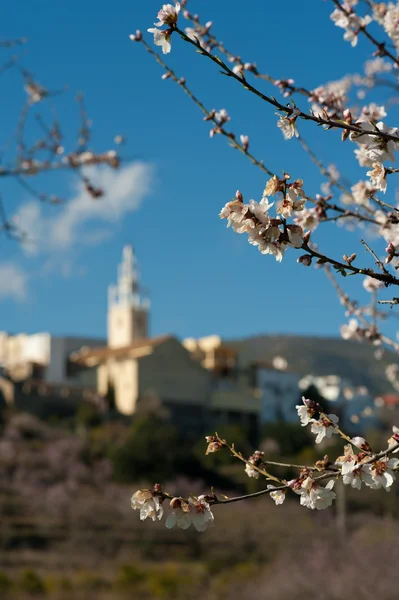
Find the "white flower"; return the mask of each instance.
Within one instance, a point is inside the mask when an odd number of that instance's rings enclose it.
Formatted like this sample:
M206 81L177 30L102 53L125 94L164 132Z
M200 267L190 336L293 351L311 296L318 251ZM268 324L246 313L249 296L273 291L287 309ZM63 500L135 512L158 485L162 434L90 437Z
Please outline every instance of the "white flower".
M168 4L164 4L161 10L159 11L157 15L159 22L153 24L157 27L164 25L172 26L177 23L178 17L181 7L179 2L176 2L175 6Z
M356 46L357 42L359 29L369 24L372 20L371 16L367 15L363 18L350 11L350 6L347 2L345 7L346 9L346 13L338 8L334 10L330 17L337 27L345 29L344 39L351 42L351 46Z
M380 281L371 277L367 276L366 276L363 281L363 286L365 290L371 293L376 291L384 286L384 284Z
M294 188L289 188L285 198L277 202L276 207L276 211L278 215L279 213L286 219L291 216L293 211L301 211L303 210L306 199L300 198L296 189Z
M319 216L318 216L316 208L312 208L308 209L304 208L299 215L295 218L295 222L299 225L305 230L314 231L320 222Z
M275 486L269 485L268 484L268 489L274 489L276 490L275 491L271 491L270 496L274 501L276 505L279 505L283 503L285 499L286 495L286 489L276 489L275 488Z
M387 116L387 114L384 106L380 105L376 105L375 103L371 103L368 105L363 107L358 122L366 121L378 121L383 118Z
M330 19L334 22L337 27L343 28L347 28L349 25L349 19L347 15L341 10L337 8L330 14Z
M386 32L393 42L398 51L399 45L399 6L397 3L396 5L390 2L387 6L383 4L384 11L386 11L382 19L382 23Z
M189 504L180 498L173 498L170 503L171 510L167 517L165 525L169 529L173 528L176 524L179 529L186 529L190 526L192 522L191 517L191 508Z
M341 467L341 471L343 482L344 484L360 490L361 488L362 477L361 476L361 465L359 465L358 456L354 454L353 449L351 445L346 445L344 449L345 453L343 457L338 458L335 463L336 465ZM364 438L359 438L360 440Z
M379 489L382 487L388 492L395 479L395 475L392 469L398 466L399 460L386 457L384 457L379 460L372 463L363 465L362 470L362 477L365 484L373 489Z
M351 191L353 196L353 201L357 204L364 206L369 206L370 202L369 202L372 191L372 184L368 181L359 181L358 183L351 187Z
M376 124L360 122L364 133L351 132L349 138L359 144L367 144L367 155L371 161L381 163L387 161L395 162L395 158L394 153L397 149L397 142L393 140L386 140L372 135L369 133L377 130L384 133L397 136L398 130L397 128L391 128L381 121Z
M396 446L399 442L399 428L395 426L392 427L393 432L393 436L388 440L388 448L392 448ZM398 453L399 451L399 447L398 447L392 452L394 453Z
M341 326L341 337L346 340L353 339L359 339L359 325L357 320L353 318L351 319L350 319L348 324L344 325Z
M289 241L284 241L284 244L298 249L302 247L303 241L302 236L303 238L303 232L302 228L298 225L288 225L287 230Z
M249 146L249 137L250 136L241 134L240 137L240 141L243 147L244 151L248 151L247 150Z
M300 495L300 504L313 510L322 510L327 508L332 505L332 501L336 498L336 494L332 490L335 481L330 480L325 487L319 485L309 476L302 484L301 488L298 490L293 489Z
M259 244L259 249L262 254L270 254L274 255L277 262L281 262L285 252L286 246L276 241L272 242L264 242L263 244Z
M37 103L47 97L48 91L39 84L32 80L28 80L25 84L25 90L29 98L29 102L33 104L33 103Z
M311 422L311 432L316 435L315 441L317 444L322 442L325 437L330 438L333 434L337 432L333 424L337 425L339 420L337 416L333 414L330 414L326 417L322 417L318 420L312 419Z
M385 194L387 187L386 172L384 166L378 162L374 162L373 165L374 169L367 172L367 174L370 178L372 184L375 188L384 192Z
M281 130L285 139L287 140L292 138L294 136L298 137L299 135L298 131L297 131L295 123L295 119L290 118L281 116L279 116L279 120L277 125Z
M234 74L241 78L245 77L244 76L244 65L242 64L238 64L234 66L232 70Z
M209 503L205 501L205 496L201 495L195 500L190 497L189 500L191 510L191 514L192 522L196 530L200 532L205 531L209 527L213 525L214 519L213 513L211 512Z
M158 517L159 521L163 515L163 508L159 498L155 496L152 490L138 490L131 498L131 505L132 509L140 511L140 519L144 520L149 516L154 522Z
M154 44L161 47L164 54L170 53L171 49L171 45L170 40L171 34L170 30L160 30L156 28L149 28L147 31L154 34Z
M247 463L245 467L245 471L248 476L248 477L258 479L259 477L259 472L253 468L250 464Z
M373 77L375 74L379 73L388 72L392 71L392 65L384 60L382 57L377 57L373 59L366 61L364 67L365 74L369 77Z
M354 436L356 437L351 438L351 442L358 448L365 450L369 450L371 448L370 447L367 441L363 437L359 436Z
M267 197L263 197L260 203L253 200L250 200L249 206L251 211L262 224L269 227L270 222L270 218L268 212L274 203L269 203Z
M352 488L360 490L361 489L362 479L362 471L361 467L357 467L348 473L344 474L343 473L342 479L344 484L346 485L350 485Z
M312 420L313 415L314 416L315 412L314 403L310 400L306 399L303 395L302 400L304 405L296 405L297 412L301 422L301 425L304 426L308 425Z
M360 145L359 148L355 149L354 152L360 166L365 167L369 167L374 166L372 162L369 158L367 154L367 147L364 145Z
M220 125L221 125L231 120L226 109L221 109L215 113L215 117L218 121Z

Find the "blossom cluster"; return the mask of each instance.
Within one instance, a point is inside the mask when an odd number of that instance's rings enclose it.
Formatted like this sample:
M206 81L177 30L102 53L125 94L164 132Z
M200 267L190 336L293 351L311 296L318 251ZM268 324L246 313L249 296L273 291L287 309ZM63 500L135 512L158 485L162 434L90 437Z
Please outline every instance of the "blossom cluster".
M287 224L286 220L294 214L303 210L305 202L302 189L303 183L301 179L288 184L289 174L283 180L273 176L267 183L261 201L250 200L249 204L245 204L241 192L237 191L234 199L226 204L220 213L220 217L228 219L228 224L239 234L246 233L250 244L257 246L261 254L273 254L277 261L281 261L287 247L300 248L303 244L303 228L297 224ZM268 197L278 193L280 197L276 204L276 212L278 216L274 217L270 216L269 211L275 203L270 203Z
M169 505L169 513L166 520L166 527L170 529L176 525L179 528L186 529L193 525L197 531L202 532L213 525L214 517L210 507L209 501L210 497L203 495L196 497L190 497L187 502L182 498L176 497L171 499ZM160 486L156 485L153 490L149 489L139 490L132 495L131 502L131 506L133 510L139 510L140 514L140 519L144 521L148 517L154 521L161 520L164 514L163 503L164 499Z
M158 13L158 22L154 23L155 27L153 28L149 28L148 31L154 35L154 44L161 47L164 54L171 52L171 44L170 39L173 32L174 28L177 23L178 17L181 7L180 3L176 2L174 6L170 4L164 4L162 8ZM158 29L164 25L167 25L167 29Z
M344 37L346 41L350 42L352 46L357 46L358 34L360 29L368 25L372 21L372 17L369 14L362 18L357 15L354 11L351 2L348 0L341 5L341 8L336 8L331 15L331 19L337 27L339 27L345 30Z

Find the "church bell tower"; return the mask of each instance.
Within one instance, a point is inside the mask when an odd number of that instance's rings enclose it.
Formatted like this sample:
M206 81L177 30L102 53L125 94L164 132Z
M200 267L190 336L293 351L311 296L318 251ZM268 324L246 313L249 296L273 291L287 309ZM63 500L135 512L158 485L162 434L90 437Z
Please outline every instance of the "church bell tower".
M128 346L138 339L148 338L148 324L150 303L148 299L141 297L139 281L139 274L137 264L137 260L131 246L125 246L123 250L122 261L118 267L118 276L117 285L110 285L108 291L108 346L112 348L124 347Z

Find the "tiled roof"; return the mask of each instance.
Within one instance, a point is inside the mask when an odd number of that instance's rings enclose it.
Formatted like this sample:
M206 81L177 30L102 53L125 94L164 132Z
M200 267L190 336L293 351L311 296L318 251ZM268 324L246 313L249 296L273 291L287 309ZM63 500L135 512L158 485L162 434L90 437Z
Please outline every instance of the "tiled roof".
M399 405L399 395L391 394L385 394L381 396L381 397L386 405L390 406Z
M144 350L148 349L150 351L155 347L174 337L170 335L164 335L151 338L145 338L137 340L128 346L113 348L108 346L91 348L87 347L84 347L74 352L70 356L70 360L78 364L95 365L99 364L111 358L139 357L136 354L140 354L140 350Z

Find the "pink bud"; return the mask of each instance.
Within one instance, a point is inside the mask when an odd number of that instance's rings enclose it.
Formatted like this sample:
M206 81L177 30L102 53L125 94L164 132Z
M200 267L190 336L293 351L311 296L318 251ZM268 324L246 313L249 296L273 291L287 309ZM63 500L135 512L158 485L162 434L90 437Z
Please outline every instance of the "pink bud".
M308 254L304 254L297 259L297 262L302 264L307 267L311 266L312 262L312 256Z
M243 202L243 196L240 190L237 190L235 196L235 197L238 201Z
M134 41L138 42L142 40L142 34L140 30L136 30L136 33L134 34L130 34L129 38L133 41Z

